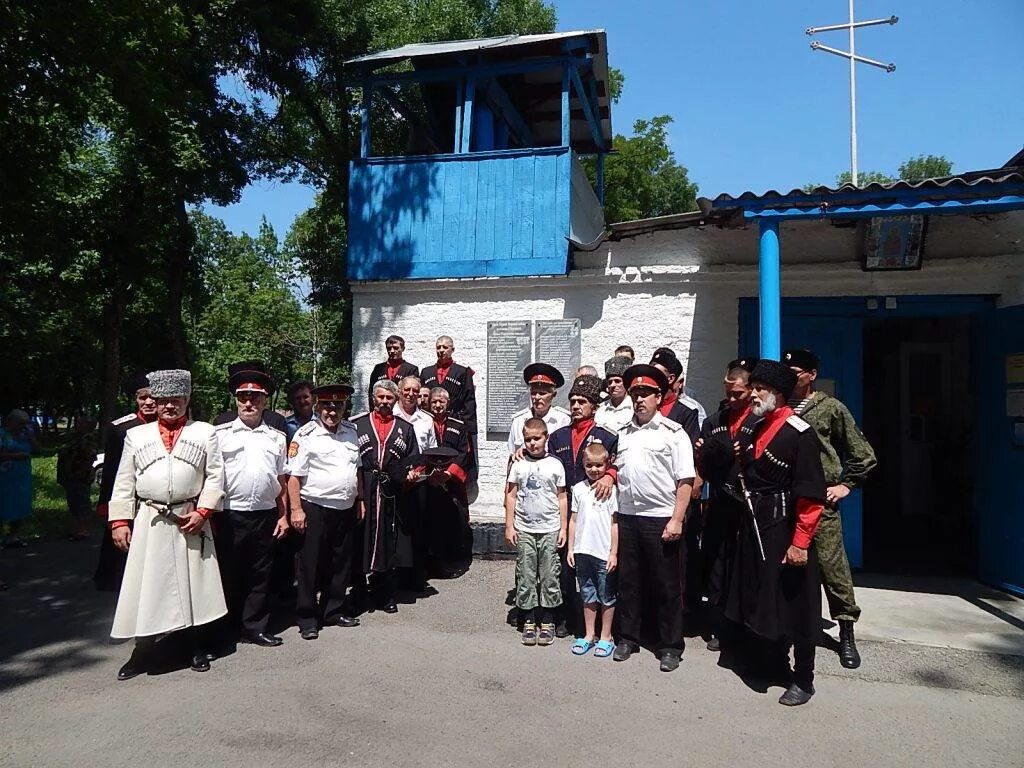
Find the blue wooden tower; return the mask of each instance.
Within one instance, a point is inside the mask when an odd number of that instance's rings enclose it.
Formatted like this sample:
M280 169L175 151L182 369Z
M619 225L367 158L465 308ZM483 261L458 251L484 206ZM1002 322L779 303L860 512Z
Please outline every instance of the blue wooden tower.
M362 89L360 154L350 168L348 277L354 280L549 275L568 273L570 249L598 242L603 234L603 160L611 145L610 102L605 31L597 30L411 45L346 61L351 84ZM388 132L389 146L404 142L403 155L375 155L373 128ZM591 185L578 157L596 155L597 183Z

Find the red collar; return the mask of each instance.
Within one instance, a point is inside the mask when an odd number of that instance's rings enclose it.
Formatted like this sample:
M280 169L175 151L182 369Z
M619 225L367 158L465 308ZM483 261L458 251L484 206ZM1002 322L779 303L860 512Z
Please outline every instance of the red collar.
M395 417L393 413L390 413L386 415L382 415L381 413L374 409L371 413L371 418L376 422L380 424L388 424L392 422Z
M726 420L731 437L735 438L741 426L751 412L751 404L748 400L743 410L738 413L731 411L727 411Z
M789 417L793 414L793 410L787 405L783 405L765 416L754 442L754 457L758 459Z
M677 401L677 397L676 393L670 391L663 399L658 411L664 416L667 416Z
M436 367L440 370L447 370L455 361L450 358L443 362L439 361Z
M187 421L187 416L183 416L168 426L162 421L158 421L158 429L163 443L168 453L172 452L175 445Z
M571 423L571 436L572 454L574 457L578 456L580 448L584 439L594 426L595 423L593 418Z

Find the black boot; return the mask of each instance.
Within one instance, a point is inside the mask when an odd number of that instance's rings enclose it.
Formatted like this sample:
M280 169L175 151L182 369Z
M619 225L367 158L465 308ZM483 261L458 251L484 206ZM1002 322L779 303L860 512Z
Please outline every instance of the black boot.
M859 667L861 663L861 658L856 646L854 632L854 622L849 620L839 620L840 633L839 638L840 645L839 650L839 656L841 664L844 668L851 669L855 669Z

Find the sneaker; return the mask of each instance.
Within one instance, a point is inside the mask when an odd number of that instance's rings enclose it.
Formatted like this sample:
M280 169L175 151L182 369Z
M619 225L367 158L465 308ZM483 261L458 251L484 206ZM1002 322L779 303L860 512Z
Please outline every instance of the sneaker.
M551 623L541 623L537 640L537 644L543 646L547 646L552 644L555 637L555 626Z
M537 627L535 623L531 621L529 621L524 624L522 635L522 645L532 646L538 644L538 638Z

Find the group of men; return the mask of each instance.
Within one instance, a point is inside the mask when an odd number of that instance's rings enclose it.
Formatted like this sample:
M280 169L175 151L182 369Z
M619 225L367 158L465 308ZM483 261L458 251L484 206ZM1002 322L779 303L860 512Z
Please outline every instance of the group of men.
M394 335L386 340L387 357L369 375L369 411L347 419L352 385L294 383L287 392L293 413L285 419L266 408L276 384L257 361L232 365L228 384L237 408L208 424L188 420L189 376L185 371L158 371L133 384L139 411L116 421L108 432L101 502L112 532L97 573L97 584L116 584L118 552L128 552L112 636L137 638L135 652L118 674L124 680L145 670L153 638L180 630L191 639L191 668L205 671L213 657L210 627L261 647L282 644L268 628L271 591L295 582L295 616L302 639L315 639L324 626L355 627L371 602L385 612L397 612L397 588L423 589L430 570L457 575L471 556L467 486L477 475L477 418L473 369L453 362L454 342L445 335L436 341L437 363L421 370L404 359L405 341ZM683 606L711 614L709 648L730 653L754 671L784 672L791 682L780 703L801 705L813 695L814 645L820 634L820 584L824 582L831 614L840 624L840 660L847 668L860 665L852 628L859 615L842 540L838 504L873 469L875 457L842 402L813 388L819 360L808 350L788 350L781 361L737 359L725 366L723 401L706 419L704 409L684 391L684 366L670 348L658 348L646 364L637 364L630 347L619 347L600 375L587 365L573 375L568 410L552 404L565 379L557 369L540 362L523 371L531 405L513 417L508 440L509 460L522 456L523 422L540 418L549 429L548 453L563 462L568 485L583 478L584 449L598 441L614 461L602 484L618 488L619 601L614 658L624 662L647 641L656 649L663 670L675 669L684 650ZM567 599L557 633L580 633L581 606ZM563 596L577 593L562 551Z

